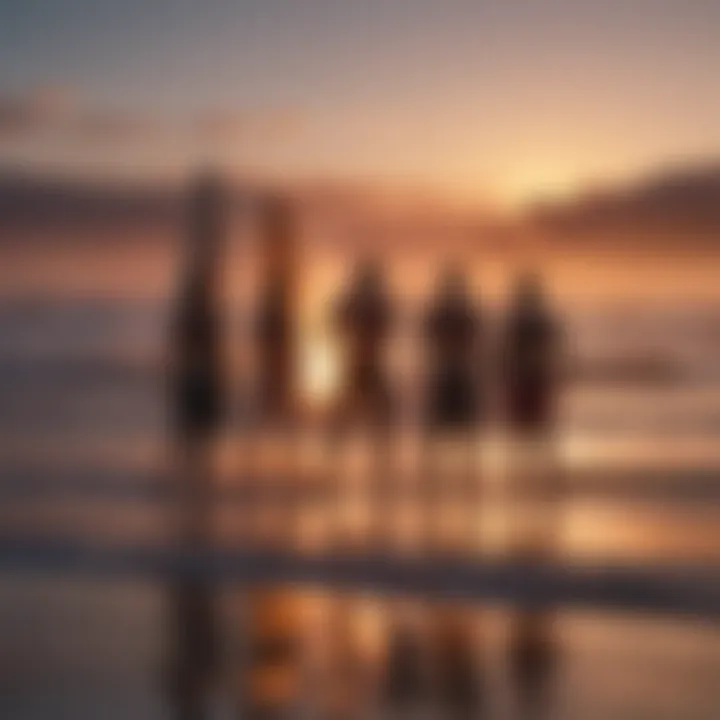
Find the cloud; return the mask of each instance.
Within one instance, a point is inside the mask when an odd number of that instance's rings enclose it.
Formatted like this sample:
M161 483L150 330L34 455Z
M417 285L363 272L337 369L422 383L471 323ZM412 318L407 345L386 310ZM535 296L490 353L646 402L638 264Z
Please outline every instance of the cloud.
M166 134L166 128L163 123L152 118L127 113L120 111L96 110L80 114L75 120L73 127L74 132L80 139L103 143L138 143L153 142L163 138Z
M293 139L301 133L305 124L305 117L301 112L292 109L276 108L277 109L239 110L217 109L200 113L192 123L193 131L198 139L206 141L232 142L246 140L259 141L281 141Z
M72 113L74 102L73 94L68 88L57 86L45 86L25 92L0 96L0 137L8 138L30 135L50 130L67 121L68 115Z
M105 144L111 149L118 144L135 145L142 148L160 143L190 146L197 144L235 145L241 142L283 142L294 138L303 130L304 118L300 112L286 108L217 108L201 111L185 118L133 111L118 107L99 107L79 102L75 93L64 87L48 86L25 92L0 96L0 141L11 141L49 135L61 141L67 140L91 143L95 147Z

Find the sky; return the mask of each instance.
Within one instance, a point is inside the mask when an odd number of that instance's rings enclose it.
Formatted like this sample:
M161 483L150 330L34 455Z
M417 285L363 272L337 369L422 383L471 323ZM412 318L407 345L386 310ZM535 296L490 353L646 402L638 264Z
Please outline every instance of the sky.
M436 188L448 195L521 202L539 195L561 195L585 186L622 181L673 163L704 161L720 156L720 95L716 86L720 57L720 2L711 0L338 0L3 0L0 4L0 162L34 167L137 176L175 172L209 159L238 172L283 177L362 180Z

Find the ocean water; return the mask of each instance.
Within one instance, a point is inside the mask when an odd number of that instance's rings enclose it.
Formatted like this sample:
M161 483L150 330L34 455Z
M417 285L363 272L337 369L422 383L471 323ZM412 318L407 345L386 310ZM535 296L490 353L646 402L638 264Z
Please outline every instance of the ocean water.
M70 246L33 268L30 258L12 256L25 282L5 283L0 294L0 523L3 534L44 534L106 542L165 543L172 537L172 525L163 494L150 491L172 481L172 444L166 428L166 337L175 271L168 254L148 258L137 244L114 255L95 257ZM567 558L651 562L669 560L720 566L720 308L709 292L697 294L692 271L687 274L685 290L676 287L671 298L657 288L624 296L609 289L589 297L558 289L556 303L573 356L587 360L656 361L673 365L672 379L646 379L641 371L619 383L585 377L569 382L563 393L556 443L567 483L559 545ZM0 717L14 718L173 718L173 700L162 681L167 652L167 588L152 583L3 573L0 589ZM716 625L679 619L563 610L555 615L550 628L561 660L550 684L549 718L652 718L712 720L720 715L720 631ZM334 633L322 624L323 608L338 603L337 596L297 591L282 593L304 648L289 673L295 679L272 691L294 713L329 714L326 689L341 682L318 660ZM507 659L507 608L452 608L464 614L478 659L478 681L485 689L487 718L520 717ZM223 662L206 700L218 716L236 716L242 693L238 688L243 648L252 632L253 593L225 588L216 592ZM379 659L391 636L392 601L370 596L347 599L348 643L360 646L368 683L351 704L364 716L377 716L376 688L387 666ZM234 287L227 314L232 375L231 420L219 446L222 486L237 483L242 461L243 374L246 368L248 311L241 291ZM322 336L322 309L334 284L307 282L313 290L301 306L309 345ZM236 542L242 514L229 502L218 516L218 542ZM412 600L419 636L427 632L427 604ZM411 407L418 389L397 373L405 404ZM377 619L370 641L356 636L367 614ZM399 367L412 360L412 329L406 331ZM406 318L418 302L417 287L403 295ZM488 313L500 316L501 302L493 296ZM430 715L448 716L444 710L426 702Z

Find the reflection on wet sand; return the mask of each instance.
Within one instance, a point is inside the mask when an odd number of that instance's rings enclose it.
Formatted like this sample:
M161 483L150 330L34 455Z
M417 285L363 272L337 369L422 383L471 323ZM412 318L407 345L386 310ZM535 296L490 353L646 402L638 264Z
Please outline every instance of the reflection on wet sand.
M554 667L557 660L558 647L553 635L551 614L540 611L526 611L517 618L512 629L509 663L515 690L520 716L529 720L540 720L549 716L551 699L550 694Z

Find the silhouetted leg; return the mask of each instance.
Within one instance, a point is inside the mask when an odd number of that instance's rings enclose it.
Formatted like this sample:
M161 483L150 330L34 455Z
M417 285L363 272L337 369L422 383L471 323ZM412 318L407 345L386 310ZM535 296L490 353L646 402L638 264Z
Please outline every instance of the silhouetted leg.
M424 552L434 556L441 549L444 508L444 495L442 487L440 456L438 438L435 433L429 432L424 435L421 445L420 452L419 490L421 498L420 544Z
M347 527L345 514L348 488L346 456L349 437L350 421L347 407L344 403L333 416L326 434L326 441L323 454L324 458L322 471L323 477L323 499L324 513L327 524L327 536L328 550L333 551L342 550L346 543Z
M541 434L534 433L521 435L514 440L518 462L511 478L514 502L517 509L515 519L516 553L548 556L554 553L560 540L562 516L562 502L560 468L555 455L554 448L548 437Z
M274 471L270 488L271 506L271 522L273 541L279 548L291 552L296 546L298 529L297 498L301 489L299 427L293 422L286 422L278 427L276 451L281 454L281 461Z
M525 433L515 433L510 439L510 451L508 457L508 491L510 507L509 521L510 541L510 550L512 555L522 557L537 550L535 534L537 505L536 501L537 493L536 470L531 441Z
M293 551L299 550L302 545L303 522L309 503L312 479L309 474L307 464L307 457L308 447L311 441L312 429L298 423L292 430L292 452L288 463L289 473L291 481L287 496L288 510L289 548Z
M463 460L463 480L461 488L462 515L463 527L463 552L469 555L475 555L480 548L480 514L482 498L482 489L481 485L482 479L478 455L477 438L473 431L469 430L461 437Z
M368 530L370 544L374 549L390 551L392 547L395 535L397 483L398 479L393 472L393 458L395 447L395 442L389 422L385 421L373 427L373 445L372 449L373 457L369 487L370 493L370 522Z
M541 483L541 498L543 506L543 520L544 524L543 533L544 541L550 555L555 555L560 549L563 538L564 510L564 484L563 471L557 445L551 433L545 433L540 439L542 457L541 461L543 469Z
M244 439L244 454L241 475L241 480L243 487L244 506L241 521L244 525L242 532L245 543L251 547L258 546L261 542L263 532L262 523L264 503L263 498L264 488L262 487L263 471L262 457L263 453L263 443L266 433L265 423L256 419L247 430Z
M239 500L234 516L237 524L237 536L242 545L246 546L250 544L251 534L250 527L254 509L254 502L251 479L252 475L251 466L251 457L254 449L252 439L253 429L247 416L242 419L243 425L239 431L238 441L234 448L236 462L233 480L233 491L237 493Z
M211 437L199 434L184 437L178 444L178 450L176 470L177 491L175 509L177 538L183 543L191 544L207 540L212 527L212 515L213 497L215 490L214 483L213 446Z
M288 461L290 452L288 426L286 418L279 418L273 424L269 441L269 467L263 479L263 496L264 502L263 513L266 532L267 544L277 550L283 549L289 530L286 524L286 492L290 479L287 474L288 468Z
M249 519L251 531L251 544L262 548L273 547L277 549L284 546L287 539L288 531L286 520L286 491L289 480L287 476L287 462L290 450L288 443L287 419L279 416L262 417L253 429L252 446L248 455L248 464L251 487L252 509Z

